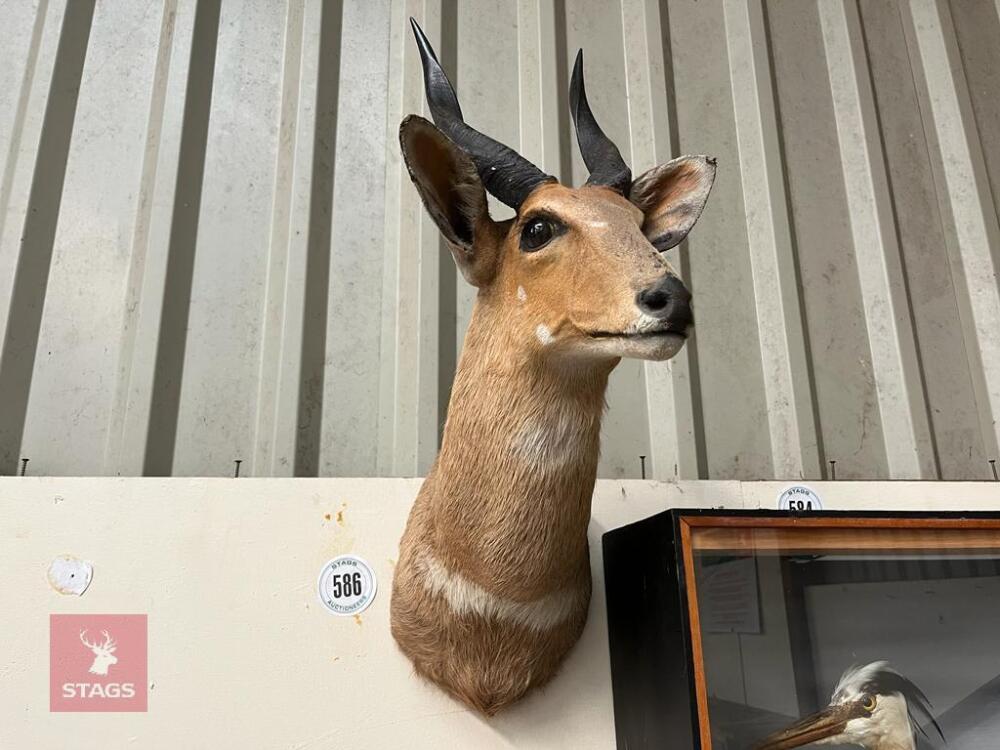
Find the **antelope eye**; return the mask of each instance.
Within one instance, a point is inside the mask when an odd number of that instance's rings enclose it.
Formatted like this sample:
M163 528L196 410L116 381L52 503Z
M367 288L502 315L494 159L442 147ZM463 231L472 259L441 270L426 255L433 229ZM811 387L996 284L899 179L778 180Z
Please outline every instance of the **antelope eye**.
M862 698L861 706L866 712L870 713L874 711L876 707L877 703L877 697L871 694L865 694Z
M557 233L557 227L552 220L542 217L537 217L527 221L522 230L520 243L521 249L527 252L537 251L550 242Z

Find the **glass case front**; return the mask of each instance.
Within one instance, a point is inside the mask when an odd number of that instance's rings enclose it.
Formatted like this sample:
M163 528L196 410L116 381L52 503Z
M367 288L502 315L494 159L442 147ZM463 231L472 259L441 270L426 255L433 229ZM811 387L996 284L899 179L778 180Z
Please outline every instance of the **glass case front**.
M691 515L678 517L700 746L717 750L784 750L812 746L898 750L946 747L952 750L994 750L1000 746L1000 522L993 520L866 518L758 518Z

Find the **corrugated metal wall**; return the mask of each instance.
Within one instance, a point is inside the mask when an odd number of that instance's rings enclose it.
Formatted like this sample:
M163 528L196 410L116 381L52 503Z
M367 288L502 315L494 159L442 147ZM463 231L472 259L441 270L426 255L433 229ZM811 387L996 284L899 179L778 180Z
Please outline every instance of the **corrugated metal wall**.
M1000 3L995 0L357 0L343 3L314 0L21 0L0 4L0 470L12 474L27 456L30 474L231 474L236 458L251 475L408 475L424 473L435 453L453 371L472 301L401 168L395 134L402 115L424 111L419 65L405 18L420 19L452 75L468 119L568 182L582 183L586 173L571 136L566 90L571 57L584 46L591 104L637 173L680 152L718 156L719 178L703 218L677 259L695 294L698 333L672 364L622 363L609 391L601 474L637 477L645 454L650 476L696 478L822 477L836 460L836 478L993 478L988 460L997 457L1000 402L1000 230Z

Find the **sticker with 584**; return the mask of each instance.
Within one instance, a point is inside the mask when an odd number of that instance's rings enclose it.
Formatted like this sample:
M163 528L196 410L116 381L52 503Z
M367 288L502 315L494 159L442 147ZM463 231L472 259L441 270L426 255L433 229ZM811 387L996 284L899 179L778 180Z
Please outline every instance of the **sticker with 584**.
M823 504L818 494L810 487L803 485L794 485L783 490L778 497L778 509L786 511L803 513L823 510Z
M326 563L320 573L318 584L319 597L328 610L339 616L348 616L357 614L365 610L371 603L375 596L377 588L377 581L373 570L362 558L352 555L341 555Z

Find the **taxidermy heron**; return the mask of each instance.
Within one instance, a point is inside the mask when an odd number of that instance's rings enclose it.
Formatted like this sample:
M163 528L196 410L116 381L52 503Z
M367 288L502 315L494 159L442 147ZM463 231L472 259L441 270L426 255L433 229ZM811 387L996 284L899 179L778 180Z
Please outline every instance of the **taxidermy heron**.
M916 685L893 669L884 661L879 661L860 667L853 667L845 672L834 691L830 704L819 712L767 737L756 746L754 750L788 750L810 744L823 745L854 744L869 750L917 750L915 732L926 733L915 717L915 712L923 715L934 727L943 740L944 736L930 709L930 702Z

